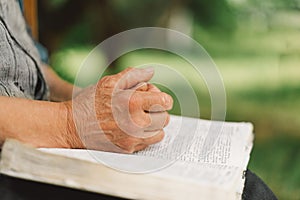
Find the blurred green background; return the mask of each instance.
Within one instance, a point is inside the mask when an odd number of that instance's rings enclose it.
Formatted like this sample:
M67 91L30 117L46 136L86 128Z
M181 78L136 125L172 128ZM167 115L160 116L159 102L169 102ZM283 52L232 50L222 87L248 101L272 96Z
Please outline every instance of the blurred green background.
M153 0L133 0L129 1L119 0L45 0L39 2L39 15L40 41L50 50L50 63L60 76L69 81L73 82L80 65L91 50L102 41L119 32L134 28L148 26L156 26L174 29L189 35L203 45L218 67L223 78L227 96L227 112L226 121L249 121L254 123L256 137L249 168L261 177L275 193L279 199L300 199L300 100L300 41L300 0L192 0L171 0L167 1ZM109 68L107 73L115 73L129 66L135 66L146 63L160 63L165 64L188 73L191 67L177 56L153 50L142 50L129 53L115 61ZM201 117L210 119L210 98L205 85L193 85L200 101ZM96 65L88 75L88 80L79 84L83 86L96 82L99 69ZM171 113L179 113L178 107L176 104ZM108 55L102 55L103 64Z

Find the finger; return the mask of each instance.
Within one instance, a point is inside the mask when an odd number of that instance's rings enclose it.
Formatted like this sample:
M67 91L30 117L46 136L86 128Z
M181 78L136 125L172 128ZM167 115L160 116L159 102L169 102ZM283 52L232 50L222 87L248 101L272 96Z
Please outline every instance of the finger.
M161 92L142 92L138 91L134 93L132 97L132 101L135 102L139 103L141 107L144 111L152 112L156 112L169 110L172 108L173 104L173 100L171 96L165 93Z
M148 147L148 145L144 144L139 144L134 147L134 152L140 151Z
M161 92L155 85L148 83L144 82L142 82L140 83L135 86L129 89L140 91L144 91L157 92Z
M114 142L115 146L116 145L123 150L128 153L132 153L139 150L139 149L143 149L142 147L145 147L149 145L157 143L161 141L164 137L164 131L162 130L158 130L160 131L155 131L150 134L153 136L145 138L131 137L124 138ZM143 146L141 147L138 146Z
M129 89L133 87L142 82L147 82L153 77L154 73L154 69L152 68L133 68L132 70L128 70L126 73L122 73L116 85L117 88L122 89ZM119 74L118 77L120 76Z
M134 70L134 68L132 67L127 67L127 68L120 72L116 74L116 76L120 76L120 77L132 70Z
M129 89L133 90L142 91L147 91L148 89L148 84L146 82L142 82L140 83L135 86Z
M134 69L130 67L122 71L117 74L113 75L109 75L102 77L98 84L100 87L105 88L114 88L117 83L120 79L120 78L130 71Z
M142 141L143 144L149 145L154 144L159 142L163 139L165 134L163 130L158 130L160 131L155 131L151 134L153 134L153 136L147 138L143 138Z
M169 115L167 112L158 112L154 113L145 113L146 117L149 117L151 120L151 124L143 130L148 131L155 131L163 129L168 123L169 121L170 116Z

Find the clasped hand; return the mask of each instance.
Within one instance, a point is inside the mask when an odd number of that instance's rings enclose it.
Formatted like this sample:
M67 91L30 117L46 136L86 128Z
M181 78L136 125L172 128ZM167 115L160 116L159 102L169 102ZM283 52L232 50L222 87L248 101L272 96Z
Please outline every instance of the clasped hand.
M170 116L166 111L172 109L173 101L171 96L161 91L156 87L148 82L152 77L154 73L153 68L140 69L136 68L129 68L117 74L104 77L95 85L84 90L71 101L65 103L68 110L68 129L70 133L74 135L69 142L73 148L85 148L98 150L115 152L130 153L141 150L152 144L156 143L162 140L164 136L164 132L163 128L168 124Z

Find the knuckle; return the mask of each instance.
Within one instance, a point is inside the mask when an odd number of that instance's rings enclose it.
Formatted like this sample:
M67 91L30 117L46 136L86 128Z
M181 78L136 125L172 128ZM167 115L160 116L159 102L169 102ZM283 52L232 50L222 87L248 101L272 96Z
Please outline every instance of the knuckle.
M102 78L99 82L100 87L105 88L109 88L114 86L116 82L116 80L115 76L111 75L110 76L106 76Z
M168 110L172 108L173 106L173 99L170 95L166 93L162 93L163 95L163 101L165 105Z
M110 76L105 76L101 78L100 83L101 84L106 82L110 80L109 79L112 77Z

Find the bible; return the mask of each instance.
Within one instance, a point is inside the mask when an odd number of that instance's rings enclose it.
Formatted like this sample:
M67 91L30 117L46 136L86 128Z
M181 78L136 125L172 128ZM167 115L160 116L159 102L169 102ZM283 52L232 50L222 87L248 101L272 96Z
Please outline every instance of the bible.
M131 154L123 154L81 149L34 148L14 140L8 140L4 143L1 154L0 173L14 177L66 187L124 198L133 199L143 199L147 200L154 199L160 200L193 199L214 200L233 199L241 199L245 180L244 173L248 164L253 143L253 127L251 123L239 122L222 122L171 115L170 123L165 129L165 137L161 142L150 146L144 150Z

